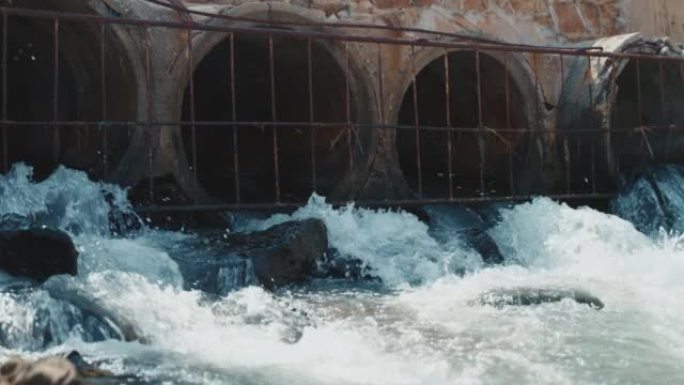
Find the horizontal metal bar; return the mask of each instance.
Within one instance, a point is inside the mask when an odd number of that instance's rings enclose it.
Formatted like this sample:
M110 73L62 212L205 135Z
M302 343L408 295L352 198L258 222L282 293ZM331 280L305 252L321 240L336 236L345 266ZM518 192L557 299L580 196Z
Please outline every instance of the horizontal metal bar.
M528 196L474 197L456 197L452 199L416 199L368 201L345 201L329 202L332 206L337 207L353 204L362 207L408 207L432 204L453 203L467 203L472 204L494 202L522 202L534 199L538 195L526 195ZM161 206L139 206L134 209L141 214L176 212L197 212L243 210L295 209L304 206L307 202L282 202L278 203L255 203L225 204ZM593 193L591 194L571 194L543 195L549 198L560 201L593 200L603 200L615 197L615 193Z
M512 47L537 47L533 45L509 43L498 41L479 36L458 33L438 31L412 27L372 24L367 24L343 22L338 22L332 23L308 21L304 22L289 20L262 19L207 12L194 9L190 9L156 0L143 0L143 1L163 7L168 8L186 15L193 15L234 22L241 22L295 27L343 29L356 29L386 31L424 34L432 36L452 38L460 40L506 45ZM593 50L591 49L602 51L603 47L574 47L571 49ZM568 47L546 46L552 48L566 49Z
M550 54L560 54L590 57L600 57L622 59L654 59L668 61L684 62L684 57L666 56L638 53L619 53L573 48L556 48L537 46L527 47L511 46L499 43L459 42L453 42L433 41L425 39L415 39L348 34L306 30L295 30L261 27L229 26L221 26L196 23L143 19L133 19L41 10L4 7L0 7L0 12L10 15L40 18L57 18L61 19L143 27L161 27L186 30L222 32L226 33L240 33L265 36L284 36L304 39L313 38L365 43L429 47L451 49L508 52Z
M274 126L286 128L301 128L306 127L329 128L344 128L350 126L363 129L386 129L409 130L415 131L417 127L413 125L401 125L362 123L332 122L283 122L261 121L172 121L158 122L128 121L25 121L0 120L0 127L5 126L11 130L10 126L31 127L60 127L64 126L83 127L114 127L118 126L122 128L139 127L160 127L164 126L171 127L183 126L212 127L220 126L255 127L270 127ZM601 128L584 129L580 128L566 130L529 128L488 128L483 131L483 127L454 127L432 126L419 126L418 129L425 131L473 133L471 134L502 133L553 133L558 135L624 133L634 133L639 134L643 131L674 130L684 130L684 126L668 125L660 125L658 126L651 126L620 128L612 128L608 130Z

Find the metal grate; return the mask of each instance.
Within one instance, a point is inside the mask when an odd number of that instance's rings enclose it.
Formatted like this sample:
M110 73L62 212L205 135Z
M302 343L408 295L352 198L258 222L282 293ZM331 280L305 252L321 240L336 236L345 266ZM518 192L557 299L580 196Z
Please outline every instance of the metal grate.
M540 193L559 199L604 199L612 195L617 172L653 161L677 161L678 134L684 121L677 111L684 106L684 58L642 47L610 53L599 48L544 47L508 44L470 36L413 29L346 24L288 23L187 11L179 2L166 3L152 0L158 6L170 7L183 15L182 21L138 19L2 6L2 166L6 172L14 161L25 160L10 133L32 129L47 130L54 164L62 163L65 130L101 132L96 144L85 143L97 147L98 177L111 178L116 165L112 159L112 139L115 131L155 133L168 128L185 133L184 150L190 183L189 201L162 206L156 204L155 165L158 142L144 142L148 164L138 164L147 178L148 204L142 210L217 210L245 208L297 207L313 192L333 193L335 182L362 184L355 175L373 173L372 153L385 150L409 193L365 197L357 192L340 193L334 204L355 200L364 205L387 206L450 202L522 201ZM12 19L31 19L50 26L52 51L49 108L51 115L38 120L12 117L11 100L22 91L8 86L14 74L10 72ZM61 98L65 97L61 76L63 35L67 22L87 25L98 34L96 75L100 77L97 114L90 113L76 119L63 118ZM154 109L163 98L155 92L154 49L151 35L160 30L180 30L185 36L187 83L184 119L163 119ZM144 71L142 107L128 119L114 119L112 86L106 75L113 70L109 41L112 27L129 29L142 38L139 44ZM194 38L196 34L219 34L227 48L223 69L229 82L214 87L225 87L225 119L214 120L199 117L196 69ZM265 42L264 91L261 95L267 119L240 119L238 45L250 39ZM214 201L205 199L206 185L201 179L205 147L199 141L202 130L226 130L229 154L215 155L227 163L209 166L222 170L226 180L216 182L223 195ZM316 87L321 87L316 70L319 47L332 45L340 48L333 60L339 68L338 109L322 120L316 106L325 101ZM286 83L277 61L279 47L294 42L300 47L301 99L284 101L276 95L279 82ZM269 151L247 155L267 160L269 188L246 186L245 152L250 139ZM404 90L403 98L388 90L388 56L399 51L410 63L402 66L409 72L394 77L394 90ZM560 87L558 103L550 103L539 75L554 73ZM374 110L361 118L355 86L369 90L368 109ZM333 138L334 167L328 170L320 137ZM287 162L295 156L282 141L294 130L299 157L293 166ZM363 76L353 77L351 55L361 56L369 63L359 70ZM307 174L305 182L291 183L293 172L288 166ZM303 119L280 119L292 110L302 111ZM192 15L223 21L219 23L193 21ZM253 199L249 189L262 191L263 198Z

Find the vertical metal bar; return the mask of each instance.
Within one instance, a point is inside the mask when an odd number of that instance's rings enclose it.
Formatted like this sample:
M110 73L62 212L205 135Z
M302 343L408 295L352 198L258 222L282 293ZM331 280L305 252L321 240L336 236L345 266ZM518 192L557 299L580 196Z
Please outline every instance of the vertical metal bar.
M479 49L476 49L475 54L476 76L478 119L478 143L480 155L480 195L484 195L485 193L484 171L486 158L486 148L482 134L484 129L483 124L483 110L482 95L481 78L480 57L480 53Z
M60 69L59 64L60 54L59 56L60 44L60 35L59 37L60 22L59 18L54 18L53 21L54 46L53 67L54 74L53 82L53 121L59 121L59 73ZM61 145L60 140L60 128L56 126L53 129L53 155L55 163L59 164L60 150Z
M504 60L504 68L503 66L504 74L505 102L506 116L506 128L511 131L512 125L510 103L510 76L508 68L509 64L509 55L505 53ZM509 148L509 155L508 159L509 165L509 181L510 195L515 196L514 162L515 150L514 148Z
M377 45L377 63L378 69L377 73L379 90L379 104L380 118L381 124L385 125L385 114L384 91L383 68L382 47L379 42Z
M187 69L188 69L190 108L191 132L192 160L193 176L193 193L194 203L197 203L198 199L199 177L197 155L197 133L195 121L196 121L195 99L194 78L194 60L192 38L192 29L188 26L186 31L188 59L188 64Z
M617 89L617 81L618 61L616 60L612 62L613 68L611 69L610 82L610 90L609 95L612 106L610 125L606 129L606 155L613 157L614 155L615 168L616 172L620 173L620 159L619 154L613 154L612 147L613 141L618 140L616 136L622 134L618 131L614 130L616 122L611 116L620 116L620 113L618 103L613 103L616 99ZM615 138L612 136L616 135Z
M672 133L671 121L670 121L669 117L666 117L667 113L665 94L664 66L662 60L658 60L659 70L659 79L660 85L659 89L660 93L661 113L662 119L663 124L667 124L668 128L668 139L665 143L665 155L667 159L669 156Z
M108 119L107 102L108 104L107 96L106 73L106 41L105 37L106 31L106 25L104 22L100 24L100 64L101 86L101 113L103 124ZM102 151L103 171L103 175L106 179L108 175L108 128L106 123L102 125Z
M314 106L313 83L313 74L312 51L312 39L310 36L307 41L308 82L309 109L310 137L311 158L312 176L311 174L312 182L312 188L314 193L317 192L316 167L316 141L315 143L316 128L314 124Z
M2 33L2 118L5 123L8 119L7 83L8 65L8 43L7 39L8 31L8 17L3 7L2 14L2 20L3 24ZM5 172L9 171L8 139L7 125L3 124L2 129L3 155L3 169Z
M269 34L268 41L269 64L270 82L271 106L271 119L273 123L277 123L276 94L274 60L273 36ZM274 170L275 188L275 202L280 204L280 181L279 158L278 135L278 129L275 124L273 127L272 143L273 149Z
M146 135L148 137L152 137L151 131L152 127L152 82L151 75L150 32L149 27L146 26L144 32L144 49L145 71L146 97L146 114L147 118ZM148 143L148 180L150 204L154 204L155 197L154 190L154 181L153 174L154 176L153 163L153 152L152 143Z
M596 185L597 174L596 173L596 166L595 145L595 141L591 139L591 148L592 176L592 192L595 193L597 192Z
M570 155L568 134L564 132L563 139L563 158L565 165L565 175L566 193L569 194L571 193L571 172ZM560 95L562 95L564 91L565 87L565 72L564 55L559 53L559 62L561 79L561 86Z
M593 131L595 127L590 127L593 132L587 134L589 138L590 144L591 171L591 178L592 192L596 192L595 184L596 180L595 149L594 139L593 135L595 135ZM593 87L591 62L592 58L587 55L587 71L588 81L589 87L588 87L590 103L590 106L594 107L594 92Z
M418 99L417 81L416 80L417 77L415 65L415 50L414 46L411 46L411 60L412 82L412 91L414 115L415 135L416 160L418 183L418 193L421 199L423 195L422 166L422 160L420 136L420 119Z
M234 35L232 32L229 37L230 41L230 69L231 115L233 124L232 128L233 140L233 156L234 174L235 196L235 200L238 205L241 201L241 195L239 172L239 160L238 127L236 123L237 119L236 100L236 93L235 62L235 48Z
M449 60L449 53L445 50L444 59L444 80L445 94L445 122L447 129L447 162L448 188L449 200L453 200L454 196L453 191L453 170L452 159L453 155L452 132L451 110L450 81L450 73L449 69L450 65Z
M353 129L352 124L351 101L350 68L348 46L348 42L344 41L345 74L345 96L346 118L347 127L346 132L347 147L348 153L349 171L353 171L354 164L352 140L352 131Z
M644 158L643 149L645 145L644 140L645 130L644 132L643 111L642 100L641 77L641 63L640 59L636 59L636 71L637 93L638 115L639 129L641 133L641 155L642 157L641 162L643 163Z

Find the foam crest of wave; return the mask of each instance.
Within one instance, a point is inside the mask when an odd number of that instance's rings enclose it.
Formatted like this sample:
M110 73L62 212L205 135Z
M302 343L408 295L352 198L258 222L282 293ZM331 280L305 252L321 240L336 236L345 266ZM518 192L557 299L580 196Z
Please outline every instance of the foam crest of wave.
M355 207L353 203L336 209L322 197L314 194L306 205L290 215L277 214L264 221L252 222L248 228L259 230L287 221L314 218L322 219L327 226L330 245L336 249L344 256L357 258L370 268L373 275L377 276L390 286L397 286L405 284L420 284L433 281L439 277L479 266L481 261L478 254L463 247L458 241L444 245L436 241L428 232L428 226L422 222L414 215L403 211L375 210Z
M139 226L140 222L127 199L125 190L115 185L91 181L85 173L60 166L47 179L37 182L33 180L33 168L23 163L14 164L8 175L0 175L0 215L14 214L34 218L39 217L39 224L58 228L74 233L85 233L105 236L112 235L111 227L124 227L132 222Z

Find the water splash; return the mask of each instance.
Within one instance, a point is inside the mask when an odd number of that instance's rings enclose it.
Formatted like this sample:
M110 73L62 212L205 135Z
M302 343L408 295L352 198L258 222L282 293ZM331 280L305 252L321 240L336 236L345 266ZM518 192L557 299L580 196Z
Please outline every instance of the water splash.
M126 191L118 186L91 181L85 172L68 169L62 166L58 167L52 175L43 181L37 182L33 180L33 167L20 163L14 165L6 176L0 175L0 217L12 214L32 218L40 225L61 229L74 234L90 234L102 236L111 236L127 229L141 227L142 223L127 200Z
M66 325L71 306L80 302L63 299L84 299L127 323L145 342L94 341L91 334L79 334L77 327L66 327L46 354L74 348L117 374L135 374L147 382L182 382L192 384L511 384L637 384L684 383L684 313L680 304L684 294L684 251L681 238L667 235L647 236L623 219L586 208L577 209L543 198L501 210L499 223L489 231L508 258L503 266L478 269L478 257L457 242L439 243L415 216L401 212L361 209L351 205L336 209L315 195L307 206L288 216L282 215L251 222L245 229L259 229L291 219L320 218L327 223L331 244L350 258L358 258L393 288L382 292L357 287L328 290L311 288L273 293L251 286L218 297L183 289L177 267L159 245L171 252L188 237L182 234L146 231L124 240L112 237L100 184L89 182L80 174L62 170L61 178L75 178L62 193L48 194L48 188L59 191L57 184L32 183L19 168L0 182L2 197L14 188L21 200L2 204L0 211L24 215L45 212L49 201L72 209L54 210L57 223L73 232L82 256L81 277L56 277L25 297L4 293L0 295L0 324L13 325L12 343L24 350L38 348L43 341L33 335L35 320L55 319L55 327ZM538 287L580 289L597 296L607 306L600 312L570 301L523 308L502 308L473 305L473 300L495 288ZM226 283L245 278L240 274L225 272ZM33 316L48 306L50 316ZM195 253L207 251L199 243ZM7 285L22 286L9 278Z
M428 226L422 222L414 215L403 211L375 210L355 207L352 203L338 209L325 202L325 198L314 194L309 200L307 204L290 215L275 215L266 220L252 222L246 229L259 230L287 221L317 218L323 220L327 226L330 245L336 249L344 256L358 259L370 270L371 274L381 278L384 283L392 287L408 284L419 285L453 273L472 270L481 266L481 259L475 251L465 249L459 239L453 239L451 243L443 244L430 236Z

